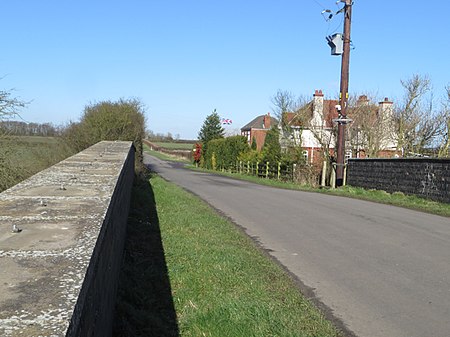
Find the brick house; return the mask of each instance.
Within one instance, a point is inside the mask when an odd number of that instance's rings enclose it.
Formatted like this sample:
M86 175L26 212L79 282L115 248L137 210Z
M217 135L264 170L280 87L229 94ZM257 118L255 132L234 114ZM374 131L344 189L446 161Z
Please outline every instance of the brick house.
M243 127L241 129L241 135L246 137L250 146L255 138L257 150L261 150L264 144L266 135L272 126L278 126L278 120L270 115L270 112L265 115L261 115L257 117Z
M282 150L286 150L291 146L301 146L304 150L304 155L308 162L313 163L313 162L322 161L324 149L330 153L334 153L336 141L335 130L332 120L338 117L338 113L336 109L337 100L325 100L321 90L316 90L313 96L313 100L294 113L286 113L283 117L283 121L279 123L280 135L280 143Z
M311 101L294 113L285 113L278 126L280 130L280 145L285 152L289 146L301 146L304 150L304 157L311 163L323 161L323 151L327 151L330 155L334 155L336 144L337 128L333 120L339 116L336 106L340 104L338 100L332 100L324 99L324 95L321 90L316 90ZM386 98L377 105L371 104L366 96L360 96L354 107L348 108L347 114L350 118L355 117L355 125L350 125L346 128L347 132L346 151L346 158L359 157L364 158L375 151L376 156L391 157L397 154L395 135L393 128L393 103ZM376 135L377 143L371 142L373 134L369 137L368 133L376 129L378 133ZM376 147L376 151L367 147Z
M377 105L370 102L366 95L362 95L358 99L354 107L349 108L348 115L355 120L347 130L347 139L346 148L352 151L352 158L363 158L370 157L387 158L400 156L401 152L397 151L397 138L395 129L393 103L387 97Z

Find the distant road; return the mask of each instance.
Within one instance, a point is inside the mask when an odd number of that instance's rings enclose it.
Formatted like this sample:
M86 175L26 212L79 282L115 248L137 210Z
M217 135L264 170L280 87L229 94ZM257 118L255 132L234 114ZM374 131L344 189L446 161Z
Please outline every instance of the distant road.
M450 337L450 219L395 207L323 194L285 190L262 186L211 174L190 171L182 168L180 164L167 162L145 155L145 162L164 178L194 193L244 228L247 234L253 237L305 285L313 290L316 297L354 334L361 337L387 336L392 337Z

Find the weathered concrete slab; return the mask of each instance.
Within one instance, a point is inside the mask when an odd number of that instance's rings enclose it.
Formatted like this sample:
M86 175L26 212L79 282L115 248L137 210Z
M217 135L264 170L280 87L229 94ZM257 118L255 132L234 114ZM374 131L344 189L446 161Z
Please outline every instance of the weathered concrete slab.
M115 237L107 234L124 224L114 224L113 208L121 204L115 201L116 194L126 195L131 186L126 186L123 194L121 184L131 185L132 179L123 179L124 169L130 170L130 161L134 161L134 155L130 158L131 142L100 142L92 147L40 173L0 194L0 336L65 336L70 326L76 336L82 329L79 316L87 312L85 308L86 298L80 299L80 292L94 293L98 290L91 290L96 274L104 272L101 266L116 263L109 261L104 247L120 247L121 243L117 245L102 241ZM12 231L14 225L21 230L17 233ZM126 201L123 207L126 213L129 206ZM97 260L107 258L105 264ZM101 253L94 254L94 250Z

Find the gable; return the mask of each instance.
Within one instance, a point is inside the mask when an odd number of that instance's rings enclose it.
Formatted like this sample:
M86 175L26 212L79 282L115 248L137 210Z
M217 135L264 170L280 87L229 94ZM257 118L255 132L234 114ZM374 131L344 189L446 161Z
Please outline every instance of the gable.
M241 128L241 131L250 131L251 129L270 129L270 127L268 128L265 127L264 124L264 118L268 115L261 115L255 118L250 122ZM273 126L278 124L278 120L275 118L270 116L270 125Z

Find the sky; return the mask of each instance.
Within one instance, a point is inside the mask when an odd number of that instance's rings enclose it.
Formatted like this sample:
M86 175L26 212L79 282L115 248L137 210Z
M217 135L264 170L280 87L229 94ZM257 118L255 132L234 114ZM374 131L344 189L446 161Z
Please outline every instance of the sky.
M215 109L222 118L232 119L232 124L224 127L229 131L237 130L257 116L273 111L272 97L280 90L292 92L296 96L311 97L316 89L323 90L326 98L334 98L338 96L341 60L340 56L331 56L325 37L343 31L343 14L336 15L328 22L321 13L325 8L336 12L342 5L330 0L111 0L39 0L18 0L2 2L0 26L2 32L0 60L0 90L13 90L13 95L30 103L19 114L24 121L60 125L80 121L85 106L107 100L138 98L146 108L146 128L156 133L171 134L182 139L196 139L206 117ZM399 101L404 93L400 81L416 74L427 75L432 80L434 97L437 101L443 96L445 86L450 84L450 43L448 35L450 28L450 2L446 0L420 2L399 0L386 2L354 0L352 17L349 94L363 93Z

